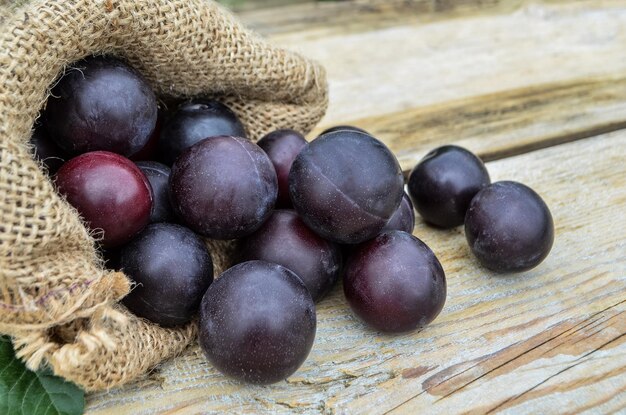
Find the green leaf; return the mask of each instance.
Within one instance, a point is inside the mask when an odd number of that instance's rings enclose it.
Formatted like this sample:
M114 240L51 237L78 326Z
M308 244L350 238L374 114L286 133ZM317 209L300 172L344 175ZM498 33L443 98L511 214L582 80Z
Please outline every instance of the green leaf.
M9 337L0 336L0 414L13 415L69 415L82 414L84 410L84 391L72 383L53 375L47 370L35 372L28 370L22 362L16 357Z

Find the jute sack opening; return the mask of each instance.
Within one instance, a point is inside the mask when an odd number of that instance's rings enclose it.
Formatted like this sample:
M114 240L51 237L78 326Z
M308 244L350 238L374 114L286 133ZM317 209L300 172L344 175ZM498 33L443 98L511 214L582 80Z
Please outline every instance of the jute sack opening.
M129 281L124 274L105 270L97 253L93 236L85 227L76 211L56 193L52 183L32 157L28 143L36 117L47 99L51 85L69 64L91 54L111 54L125 59L144 74L158 95L163 97L216 96L238 114L252 140L276 128L292 128L307 133L322 116L327 106L327 88L323 68L299 55L271 46L242 28L226 10L209 0L36 0L0 7L0 333L11 335L19 355L32 370L47 365L56 373L90 390L107 389L127 382L145 373L161 361L182 351L195 335L194 324L178 329L165 329L133 316L117 303L130 289ZM216 276L228 265L232 244L207 241L213 257Z

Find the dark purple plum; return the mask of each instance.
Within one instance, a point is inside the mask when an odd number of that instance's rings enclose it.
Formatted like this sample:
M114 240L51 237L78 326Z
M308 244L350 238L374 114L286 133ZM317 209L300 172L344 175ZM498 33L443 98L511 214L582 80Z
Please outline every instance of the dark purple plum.
M169 177L171 172L170 168L163 164L153 161L140 161L135 163L144 174L148 180L151 186L153 195L153 206L150 218L150 223L167 222L172 222L176 219L170 204L169 195Z
M315 305L306 287L293 272L279 265L261 261L250 261L236 265L225 272L210 286L202 300L200 310L199 339L202 349L209 360L218 370L226 375L245 382L260 384L274 383L285 379L295 372L306 359L314 342L316 327Z
M336 244L323 239L313 232L300 220L295 212L291 210L276 210L260 229L245 239L241 247L241 261L258 260L263 260L281 265L291 270L302 280L309 291L314 301L319 301L332 287L338 278L341 266L341 256L340 247Z
M33 154L35 159L43 163L46 167L48 174L52 175L61 167L63 163L71 157L54 142L48 135L46 130L41 124L37 123L31 137L30 143L33 147Z
M446 298L446 282L445 275L440 263L429 247L417 238L405 232L399 231L390 231L381 234L374 239L358 246L353 252L348 261L344 278L344 292L350 306L357 316L373 328L386 332L403 332L422 327L433 321L443 308Z
M323 131L320 135L320 136L328 133L347 130L350 131L354 131L364 133L370 135L372 135L370 133L360 128L354 126L346 125L340 125L332 127L331 127Z
M74 64L64 75L53 88L45 112L45 124L50 135L60 147L72 154L78 154L99 150L114 152L128 157L137 152L145 146L154 130L157 120L157 105L156 98L148 83L139 73L119 60L109 57L91 57Z
M135 164L126 158L111 152L98 151L83 154L68 161L59 169L55 180L59 192L64 195L69 203L76 208L92 230L100 229L104 232L101 243L106 249L126 243L148 223L152 207L152 191L147 178Z
M211 257L202 239L190 230L180 225L163 223L149 225L130 242L121 249L119 256L119 268L136 283L132 290L122 301L125 306L136 315L147 319L164 327L173 327L182 325L190 321L197 311L203 296L213 280L213 266Z
M340 243L351 244L360 243L377 235L389 220L400 204L403 192L403 178L401 169L395 157L383 143L367 134L355 131L344 130L329 133L319 137L304 147L294 161L289 177L290 196L295 209L306 224L323 238Z
M187 149L200 141L209 137L220 136L233 136L246 138L245 129L235 114L227 106L215 101L199 99L181 104L176 111L164 124L160 135L159 146L160 159L165 163L170 165Z
M505 273L521 272L534 268L546 258L552 247L554 239L554 224L549 208L538 194L530 188L520 183L511 181L501 181L494 183L480 191L472 200L465 218L465 232L467 240L472 251L482 265L496 272Z
M408 181L408 191L417 212L429 223L444 228L451 228L463 224L467 209L475 194L490 183L490 177L482 161L470 151L458 146L449 145L440 147L428 153L416 166L411 172Z
M403 231L408 233L412 233L415 225L415 215L412 203L409 196L405 193L403 193L402 200L398 208L389 220L383 229L382 232L393 230Z
M278 182L278 189L277 207L290 208L292 205L289 195L289 188L288 177L293 161L302 149L307 143L304 137L298 132L291 130L278 130L268 134L261 139L257 143L268 155L273 164L276 171Z
M178 159L172 169L169 185L171 202L174 211L190 228L204 236L215 239L237 239L248 235L257 230L271 214L276 200L278 188L276 174L270 160L263 150L255 144L245 139L237 137L221 136L203 140L185 151Z

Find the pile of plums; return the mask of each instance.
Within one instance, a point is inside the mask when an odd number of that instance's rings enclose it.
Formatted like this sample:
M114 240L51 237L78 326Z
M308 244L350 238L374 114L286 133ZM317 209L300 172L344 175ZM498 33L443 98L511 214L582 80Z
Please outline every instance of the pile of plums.
M549 252L553 235L550 213L540 197L526 186L511 182L489 183L489 177L480 159L458 147L443 147L428 155L412 172L407 196L399 163L389 149L372 135L356 127L340 126L327 130L309 144L296 130L271 131L256 144L247 139L244 126L229 108L213 100L195 99L182 103L172 112L159 108L155 94L141 74L115 57L89 57L73 65L55 84L32 138L35 154L46 166L59 191L78 212L94 234L110 268L122 270L135 282L133 290L121 301L132 313L167 328L190 323L198 313L200 346L214 366L231 377L253 383L273 383L289 377L304 362L312 346L316 329L315 302L320 301L342 276L345 296L354 313L375 330L401 333L428 325L441 312L446 298L446 281L443 267L429 247L412 234L415 219L413 204L428 222L447 228L465 222L467 237L477 257L490 268L502 271L519 271L537 265ZM237 263L213 281L213 263L204 239L239 240Z

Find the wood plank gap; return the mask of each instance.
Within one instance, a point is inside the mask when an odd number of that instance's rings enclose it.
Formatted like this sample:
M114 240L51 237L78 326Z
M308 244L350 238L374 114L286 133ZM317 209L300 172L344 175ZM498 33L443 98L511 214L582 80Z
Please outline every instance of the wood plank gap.
M486 162L498 160L523 154L579 140L591 138L608 133L626 129L626 118L625 120L612 123L605 125L593 126L588 129L562 135L556 135L553 137L547 137L541 141L518 146L503 150L491 152L483 152L478 155Z

